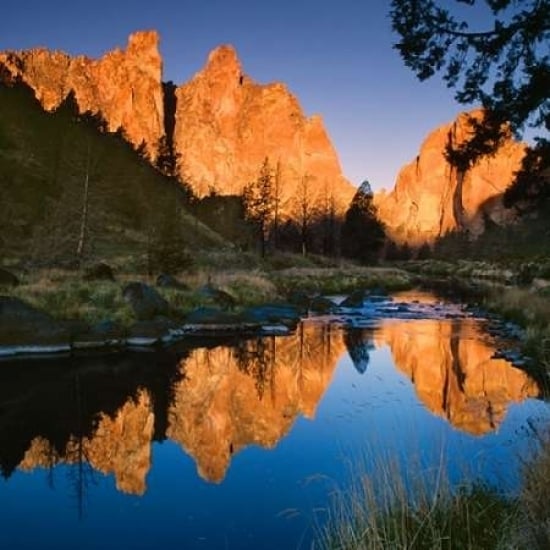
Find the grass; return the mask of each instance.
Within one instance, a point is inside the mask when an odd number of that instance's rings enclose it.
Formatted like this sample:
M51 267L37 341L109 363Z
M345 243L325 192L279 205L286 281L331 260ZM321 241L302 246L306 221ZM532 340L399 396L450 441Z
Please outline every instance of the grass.
M410 274L403 270L395 268L371 267L363 267L352 265L347 265L340 267L333 267L321 268L317 267L303 268L294 267L272 273L271 277L277 287L282 294L287 294L292 291L316 292L322 294L335 294L348 293L358 289L377 288L387 291L407 290L414 286L414 279Z
M333 515L322 535L322 547L331 550L470 550L494 550L501 548L509 533L509 528L517 513L517 508L514 502L487 485L475 483L453 489L441 466L434 472L411 467L404 473L393 463L389 461L381 465L370 475L361 475L352 485L351 489L337 496Z
M484 483L468 481L456 487L452 487L441 466L434 472L411 466L403 473L391 459L379 465L372 474L356 474L349 489L337 493L329 522L320 535L320 546L328 550L547 550L550 546L550 429L541 434L533 431L537 449L525 462L522 473L522 485L518 495L507 495Z

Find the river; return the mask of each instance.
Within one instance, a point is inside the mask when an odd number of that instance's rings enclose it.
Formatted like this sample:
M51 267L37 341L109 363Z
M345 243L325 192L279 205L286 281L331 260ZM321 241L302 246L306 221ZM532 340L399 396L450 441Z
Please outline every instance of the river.
M306 318L291 335L238 339L189 339L167 349L148 352L0 361L0 548L105 549L138 548L189 549L311 549L316 530L326 522L334 493L344 489L355 474L375 475L379 466L393 460L402 467L428 471L442 468L454 484L463 479L482 479L513 491L518 488L520 459L529 450L531 425L550 420L550 414L536 381L501 357L495 359L495 343L484 329L484 321L468 314L457 304L443 304L430 294L408 293L372 307L385 307L384 315L375 315L367 308L360 314Z

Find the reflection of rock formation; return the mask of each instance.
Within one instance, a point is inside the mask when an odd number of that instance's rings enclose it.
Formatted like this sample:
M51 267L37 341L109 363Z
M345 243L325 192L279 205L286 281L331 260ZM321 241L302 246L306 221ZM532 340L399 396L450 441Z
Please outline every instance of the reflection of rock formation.
M82 460L88 462L94 469L106 474L114 474L118 490L133 494L144 494L146 487L145 479L151 465L151 442L153 438L154 418L150 396L147 391L141 390L136 399L129 399L112 418L102 412L97 422L97 428L92 436L79 438L72 435L63 452L58 453L50 442L41 437L36 437L32 443L19 467L24 470L31 470L36 467L52 467L59 463L75 464Z
M244 342L239 348L196 349L181 365L184 376L176 387L174 400L169 412L169 425L167 436L180 444L197 462L199 474L205 479L218 482L222 480L229 465L232 454L253 443L271 449L289 431L299 414L313 418L318 403L329 384L338 359L344 350L340 331L333 331L327 326L304 324L296 334L285 338L267 338Z
M429 410L438 415L447 418L452 425L461 430L476 435L487 433L497 428L504 419L508 405L512 402L519 402L530 397L537 397L540 391L535 381L524 372L514 367L506 360L492 358L494 348L483 341L479 326L473 320L462 320L448 321L427 320L410 323L386 323L376 330L374 337L378 344L389 344L396 366L412 380L419 397Z
M224 476L233 453L248 445L255 444L271 448L287 433L299 414L313 418L318 403L329 384L338 360L344 349L341 332L327 326L303 324L295 334L288 337L247 340L234 347L196 348L166 371L152 369L147 372L149 384L142 382L141 386L149 389L130 390L123 383L118 390L126 396L117 395L115 401L121 404L114 410L103 403L85 415L81 402L74 415L82 417L79 421L68 422L63 429L59 424L55 433L49 434L39 427L42 420L33 417L29 424L36 424L17 444L19 450L25 444L19 463L20 469L51 468L60 463L91 466L95 470L115 476L117 488L126 493L143 494L146 489L146 476L151 466L151 444L153 440L171 439L179 443L197 461L199 473L208 481L220 481ZM62 414L71 416L71 412L60 397L59 402L47 403L50 409L40 408L41 416L49 413L50 419L63 418ZM90 405L93 399L88 380L83 375L78 382L79 392L91 399L76 399ZM4 471L9 472L3 455L12 456L6 447L0 450L0 461ZM63 396L74 395L75 387L72 383ZM169 398L166 389L168 383L173 385ZM29 407L22 407L20 414L25 414ZM80 491L84 481L78 480Z

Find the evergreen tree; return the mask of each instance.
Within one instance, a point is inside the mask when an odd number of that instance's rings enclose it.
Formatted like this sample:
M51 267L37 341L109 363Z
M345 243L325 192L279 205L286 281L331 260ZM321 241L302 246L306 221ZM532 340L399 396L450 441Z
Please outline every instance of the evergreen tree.
M427 0L392 0L390 12L393 29L401 37L396 46L406 65L414 71L421 81L441 72L448 87L458 89L454 97L461 103L479 102L503 122L510 122L514 130L520 130L526 122L541 129L550 130L550 0L457 0L450 2ZM465 18L457 16L458 4L474 6L485 4L492 15L492 22L484 30L473 29ZM471 20L477 22L476 12L472 12Z
M344 256L357 259L364 263L368 263L376 260L380 250L384 243L385 235L383 224L378 220L376 210L373 201L373 193L368 181L364 181L359 188L353 198L349 208L346 213L342 229L342 251Z
M269 236L270 229L274 218L276 203L274 188L274 178L270 167L268 158L266 157L263 163L258 177L255 181L248 184L243 191L243 202L246 219L252 223L256 230L260 244L261 256L264 257L266 252L266 246Z

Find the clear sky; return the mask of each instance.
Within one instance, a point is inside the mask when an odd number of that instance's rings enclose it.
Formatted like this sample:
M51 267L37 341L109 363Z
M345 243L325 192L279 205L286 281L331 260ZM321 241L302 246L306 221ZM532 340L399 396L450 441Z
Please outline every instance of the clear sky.
M0 50L23 49L40 46L96 57L117 46L124 48L128 34L137 30L155 29L160 33L165 79L181 84L202 67L210 50L222 43L234 44L246 73L259 82L283 81L298 98L306 114L321 114L340 159L344 173L355 185L368 178L374 189L392 188L399 168L414 158L427 133L439 125L452 120L464 107L453 101L453 93L437 78L421 84L392 47L397 38L392 33L388 16L389 0L135 0L131 1L109 0L68 1L54 0L0 0Z

